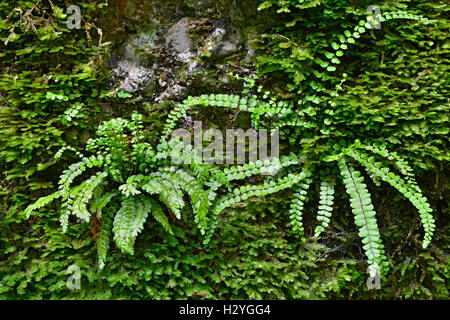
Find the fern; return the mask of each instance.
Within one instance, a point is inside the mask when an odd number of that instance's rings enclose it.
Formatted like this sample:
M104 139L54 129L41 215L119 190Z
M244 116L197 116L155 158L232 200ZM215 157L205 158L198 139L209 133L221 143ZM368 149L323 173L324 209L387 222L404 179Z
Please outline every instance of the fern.
M302 99L297 102L278 101L272 93L258 86L256 94L249 95L255 84L255 79L244 79L246 84L241 96L228 94L211 94L187 98L170 112L158 144L155 149L145 141L144 128L141 115L134 113L130 120L119 118L104 122L97 130L96 137L88 141L85 151L94 155L88 157L68 146L61 148L54 157L59 158L65 150L72 150L82 159L72 165L60 175L58 192L42 198L23 211L27 217L56 198L62 197L60 221L63 231L67 230L70 215L74 215L84 222L89 222L93 210L102 223L97 246L100 269L105 265L112 231L116 246L125 253L133 254L135 241L150 213L168 233L173 233L169 220L161 203L174 213L176 219L182 219L182 210L185 206L184 195L189 197L195 224L204 236L204 243L209 242L217 226L219 214L224 210L251 197L261 197L291 188L293 192L289 213L292 229L304 241L303 212L307 190L314 180L309 178L315 172L310 162L329 165L336 161L347 192L350 197L350 204L372 275L378 271L386 268L387 264L371 198L360 172L354 169L350 162L354 160L365 168L376 184L381 180L388 182L413 203L418 210L425 230L424 247L429 246L435 226L431 208L415 181L413 170L405 160L381 144L363 145L358 141L346 149L345 142L332 140L329 135L334 109L325 109L325 116L316 117L322 100L318 93L328 91L324 85L311 83L312 92L302 92ZM180 165L174 165L171 161L172 152L179 146L176 141L167 141L179 120L194 107L220 107L246 111L251 114L252 124L256 129L269 122L271 129L282 128L287 129L285 136L295 147L300 133L304 133L301 143L313 145L320 139L329 139L328 147L316 158L305 158L301 153L222 169L200 162L196 151L188 148ZM367 29L366 21L362 20L352 31L346 30L331 46L322 59L313 59L320 67L332 72L336 70L344 53ZM321 223L315 229L315 237L319 236L329 224L333 206L335 177L329 171L321 172L320 196L317 219ZM317 5L322 1L303 1L278 3L270 0L264 2L260 8L278 4L285 13L291 7L302 9ZM385 14L380 21L403 18L419 20L428 23L432 21L420 17L400 12ZM403 177L391 172L388 166L393 163ZM342 88L343 79L330 96L335 97ZM90 177L77 185L71 184L85 176ZM247 184L249 177L256 178L257 184ZM317 129L320 134L311 134L310 129ZM384 162L377 162L374 156L382 157ZM120 199L120 208L116 213L114 209ZM335 106L334 101L328 100L331 106ZM267 173L275 176L264 178ZM102 216L102 209L107 213ZM318 128L317 123L324 126Z
M103 163L102 157L91 156L90 158L84 157L78 162L71 165L68 169L63 171L63 173L60 177L59 183L59 187L62 196L67 196L70 186L76 177L80 176L87 168L91 168L95 166L100 167Z
M161 225L169 234L173 234L173 232L168 219L159 203L152 199L148 199L152 204L152 210L151 212L153 217L157 222L161 224Z
M302 240L300 241L305 241L304 232L302 213L304 207L304 203L306 198L307 191L312 181L312 180L306 179L302 182L298 183L293 187L294 193L291 200L291 204L289 212L289 215L293 232Z
M318 210L317 219L322 224L315 228L315 232L314 237L318 237L328 226L331 218L333 209L334 191L334 186L335 182L326 176L322 176L322 180L320 188L320 197Z
M364 166L370 172L381 178L384 181L388 183L395 188L401 193L418 209L425 232L423 247L426 248L431 241L435 228L435 221L431 213L432 211L431 207L427 201L427 197L424 197L416 185L412 185L394 173L390 171L388 167L383 167L382 163L376 162L374 158L370 157L366 154L358 150L349 151L349 155Z
M363 179L359 171L357 171L347 164L342 157L338 162L340 171L343 177L343 181L347 192L351 200L351 206L355 221L355 223L359 228L359 235L362 239L363 244L363 248L368 259L369 267L373 277L382 266L386 265L384 251L375 215L374 207L372 204L371 198Z
M152 204L147 197L137 196L136 197L128 198L122 201L121 207L114 217L113 227L114 239L118 248L132 255L134 254L134 243L138 234L142 231L146 219L152 208Z
M107 253L110 247L111 233L112 226L113 222L113 216L110 212L101 217L101 227L100 231L98 235L97 244L97 248L99 263L99 269L103 269L107 260Z
M184 171L178 170L177 174L181 180L178 180L180 186L188 193L190 197L194 215L194 220L203 235L206 232L208 219L207 214L211 203L207 193L203 189L201 185L198 181Z
M219 94L213 94L209 95L203 95L199 97L189 97L171 111L166 122L160 142L167 141L171 133L177 125L178 120L192 108L198 106L205 106L203 107L213 106L238 109L251 112L253 117L258 118L258 115L277 116L282 117L292 113L292 105L291 105L282 101L278 106L274 99L270 102L266 102L253 98L241 97L237 95Z
M269 195L291 187L300 181L305 179L309 175L304 172L297 174L290 174L285 177L270 181L266 181L261 185L245 185L235 189L231 192L223 196L217 200L212 209L211 219L211 223L210 225L204 241L205 244L209 243L216 228L218 215L225 209L239 202L244 201L251 197L259 197Z
M109 202L119 193L114 191L115 192L107 192L95 198L91 204L90 207L91 210L96 210L98 215L101 216L101 212L105 206L106 206L110 203Z
M81 184L70 189L70 191L67 196L62 199L65 200L62 204L62 210L63 212L60 217L60 221L62 228L63 232L66 232L68 227L69 219L69 218L73 211L72 210L75 200L79 197L80 191L81 193L85 185L85 182L81 183Z
M338 41L332 42L331 45L331 51L325 51L324 55L325 60L317 59L317 63L323 68L326 68L327 71L332 72L336 70L336 66L341 63L340 59L348 48L348 45L356 43L355 39L359 38L370 28L370 24L364 20L360 20L358 25L354 27L353 31L347 30L342 34L338 34ZM434 21L419 15L416 15L401 11L397 12L393 12L385 13L377 17L382 22L394 19L408 19L420 21L425 24L433 23Z
M151 178L150 180L143 183L142 188L145 191L150 194L158 194L161 201L165 203L173 212L178 219L182 218L181 217L181 210L185 204L183 199L183 195L182 191L177 184L172 183L176 179L172 176L166 176L166 180L164 177L158 178L159 177Z
M24 211L25 218L28 219L33 212L47 205L53 201L54 200L61 197L61 191L58 191L44 197L39 198L36 202L28 206Z
M72 205L71 210L74 215L88 223L90 220L90 213L87 208L87 204L92 197L95 188L102 183L104 178L108 175L104 172L100 172L90 178L83 183L83 187L80 193L77 193Z
M420 192L420 188L417 186L413 170L409 165L407 161L399 156L396 152L391 152L383 145L373 145L375 146L367 145L361 145L358 143L355 145L373 153L380 155L388 160L395 161L394 166L403 174L405 178L416 190Z
M95 155L87 156L82 155L81 160L69 166L61 175L59 181L59 190L55 193L40 199L25 209L24 214L28 217L36 210L48 204L58 197L62 197L60 221L63 231L67 231L70 216L74 215L83 222L89 223L93 212L102 222L98 251L100 268L104 268L109 242L109 216L103 220L101 211L112 212L121 198L120 209L110 218L114 220L112 231L117 247L125 253L133 254L135 240L141 230L150 212L168 233L173 232L168 218L163 208L152 196L155 196L171 210L177 219L181 219L181 209L185 207L184 195L188 194L194 215L194 221L203 235L207 231L209 218L208 211L220 187L225 186L230 189L229 180L224 172L207 164L197 164L195 152L187 153L188 161L174 166L171 157L172 148L176 147L176 142L162 142L154 150L144 139L142 116L133 113L131 121L119 118L104 122L98 129L96 137L88 141L85 151ZM74 181L88 174L88 178L73 187ZM65 146L58 154L70 148Z

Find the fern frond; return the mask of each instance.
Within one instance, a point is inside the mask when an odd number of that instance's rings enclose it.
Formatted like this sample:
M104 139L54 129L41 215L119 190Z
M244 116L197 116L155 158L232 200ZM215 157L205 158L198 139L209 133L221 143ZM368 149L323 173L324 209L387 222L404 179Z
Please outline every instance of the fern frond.
M97 214L102 211L105 206L119 193L115 191L111 192L108 192L104 194L93 200L93 201L90 206L90 209L94 211L94 210L97 211Z
M170 113L166 122L160 142L167 141L169 136L176 126L179 119L191 108L197 106L203 106L207 107L210 106L230 108L238 109L251 112L252 114L259 115L263 114L270 117L275 115L280 116L292 112L292 108L290 108L288 103L282 102L278 105L262 101L255 98L251 98L241 97L237 95L221 94L212 94L208 95L204 95L197 97L189 97L173 109Z
M33 212L45 206L50 203L54 200L60 197L61 197L61 191L57 191L53 193L44 197L39 198L37 201L27 207L23 212L25 214L25 218L28 219Z
M359 24L355 25L353 31L349 30L345 30L344 34L338 34L338 41L333 42L332 41L330 51L324 51L325 60L317 59L316 61L321 67L326 68L327 71L332 72L336 70L336 66L340 64L341 62L339 58L342 57L349 44L354 44L357 42L354 40L360 38L371 26L366 20L360 20ZM407 19L416 20L426 24L435 22L422 16L412 14L402 11L390 12L381 14L376 17L381 22L396 19Z
M321 222L321 224L315 228L315 232L314 237L318 237L328 226L332 215L334 199L334 187L335 183L334 180L329 179L325 179L321 182L320 191L320 197L317 218L317 220Z
M194 215L194 220L199 228L201 235L205 234L207 228L209 217L208 219L207 214L211 205L211 200L209 199L208 192L204 190L201 184L194 178L183 170L179 169L174 176L179 176L177 183L189 196Z
M266 180L263 185L245 185L234 189L233 192L227 194L218 199L212 209L211 219L211 223L204 241L205 244L209 243L216 228L217 224L217 218L221 211L241 201L255 196L259 197L278 192L291 187L295 184L307 177L307 173L303 172L298 174L290 174L285 177L270 181Z
M181 218L181 210L185 205L183 198L183 193L181 189L178 184L177 178L175 178L174 173L170 174L164 174L158 173L158 175L154 174L142 183L140 187L146 192L150 194L158 194L161 201L167 205L173 212L175 216L179 219Z
M145 222L152 208L152 204L148 198L143 196L135 196L137 197L127 198L121 202L121 207L116 214L114 219L113 226L114 239L118 248L125 253L134 254L134 245L137 235L142 231Z
M61 209L62 213L59 220L62 227L62 231L65 233L66 232L68 227L69 217L72 213L73 212L72 208L74 202L82 191L85 186L86 182L85 181L80 184L80 185L71 188L70 187L68 192L66 194L68 195L63 197L63 201L64 199L66 200L62 202Z
M243 165L239 165L230 167L224 169L225 176L228 181L241 180L251 176L260 175L270 175L280 170L289 166L299 164L298 158L292 153L288 156L282 156L280 159L278 158L267 159L264 161L257 160L256 162L250 162Z
M360 172L356 170L345 162L345 161L342 157L338 162L339 167L347 193L350 197L352 212L354 216L355 222L359 229L359 235L362 239L364 245L363 248L368 259L370 269L374 271L381 270L382 267L386 266L384 251L384 247L381 241L380 233L378 227L374 209L369 192L362 176Z
M67 145L62 147L55 153L54 157L55 159L59 159L61 158L63 153L67 150L69 151L73 151L79 158L83 158L83 154L82 154L73 147Z
M159 203L152 199L148 199L152 204L152 212L151 210L152 215L157 222L161 224L161 225L168 233L173 235L173 232L168 219Z
M368 151L382 156L388 160L394 161L396 167L405 177L405 178L416 191L421 192L416 182L412 167L410 167L409 163L395 152L391 152L383 146L379 146L363 145L361 147Z
M107 253L110 247L110 240L112 228L113 219L111 213L107 213L101 217L101 227L100 231L98 235L97 244L97 248L99 263L99 269L103 269L107 260Z
M289 213L288 213L290 218L292 230L302 241L306 240L304 236L304 229L302 219L303 210L307 192L312 181L311 179L306 179L301 182L293 186L294 192L292 196Z
M80 161L69 166L69 168L63 171L63 173L60 177L59 183L59 188L63 197L67 197L70 186L76 177L80 176L86 169L94 166L98 167L103 164L103 157L99 156L92 156L88 158L86 157Z
M412 14L405 11L396 11L394 12L390 12L384 13L380 16L380 20L381 22L390 20L399 19L403 19L414 20L419 21L425 24L435 23L435 20L431 20L421 15Z
M172 172L168 172L166 173L162 173L159 179L157 178L153 181L159 181L161 187L159 195L161 201L165 203L173 212L175 216L179 219L181 219L181 210L185 205L183 197L183 190L179 181L176 173ZM148 187L146 189L148 192Z
M119 185L119 189L124 196L127 197L138 195L142 192L138 190L138 183L144 179L144 176L140 174L141 175L134 175L129 177L125 183L120 186Z
M71 207L71 214L75 215L80 219L88 223L90 222L90 218L91 214L87 208L87 204L90 200L93 194L95 188L101 184L108 174L104 172L99 172L92 176L87 180L82 184L84 184L83 189L80 193L77 193L77 197L75 198Z
M383 164L379 162L375 162L375 159L358 150L349 151L349 155L364 166L368 171L375 174L395 188L401 193L416 207L419 212L421 220L425 230L425 236L422 244L423 248L427 247L431 241L435 228L435 221L433 215L431 214L432 210L427 200L427 198L422 195L422 193L418 187L412 185L394 173L390 172L389 168L383 166Z

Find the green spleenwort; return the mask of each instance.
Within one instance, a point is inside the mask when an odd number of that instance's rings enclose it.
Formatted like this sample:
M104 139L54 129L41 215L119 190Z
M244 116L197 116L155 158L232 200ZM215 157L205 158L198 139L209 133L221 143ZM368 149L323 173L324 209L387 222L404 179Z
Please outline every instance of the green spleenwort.
M368 259L371 276L375 276L382 266L387 265L386 258L384 254L384 248L376 221L374 208L372 204L370 194L367 189L364 179L361 175L359 171L357 171L351 166L347 164L343 158L338 161L339 167L347 193L350 197L352 212L354 216L355 222L359 229L358 235L362 238L363 248Z

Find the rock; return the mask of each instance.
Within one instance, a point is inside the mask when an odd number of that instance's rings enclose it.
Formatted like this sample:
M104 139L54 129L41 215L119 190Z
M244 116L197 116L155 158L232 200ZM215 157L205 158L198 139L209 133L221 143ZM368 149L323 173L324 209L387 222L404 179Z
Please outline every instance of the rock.
M121 55L123 59L139 64L145 63L148 58L148 56L152 54L152 50L157 48L157 45L154 40L154 36L149 35L142 33L140 35L135 37L125 44Z
M242 48L246 48L250 58L252 52L245 45L241 32L236 29L235 25L231 26L228 18L218 20L214 14L216 7L216 1L210 0L190 0L180 2L175 9L184 11L185 16L180 18L175 14L173 5L169 6L167 1L152 1L152 10L147 10L150 15L144 16L147 22L151 22L151 26L135 35L131 34L127 39L112 55L109 64L113 72L109 82L111 87L133 94L133 104L141 98L150 103L158 103L169 100L178 100L190 94L205 92L225 91L234 87L226 75L235 67L219 60L237 52ZM140 6L136 5L136 12L144 10ZM230 3L235 0L226 0ZM242 34L246 34L244 29Z
M159 96L155 98L155 103L160 103L169 100L174 99L177 97L182 96L186 88L176 83L169 87L164 91L159 95Z
M179 54L185 53L189 51L193 48L193 43L190 37L189 32L188 26L189 22L189 18L183 18L174 25L169 29L165 38L166 47L169 51L173 51Z
M214 29L212 33L206 38L206 49L209 53L209 57L212 59L220 59L235 53L239 50L242 43L242 38L239 31L237 29L230 27L226 21L222 19L217 21L214 25Z
M136 92L149 86L149 81L155 82L156 80L153 68L148 66L154 64L150 62L152 54L152 50L156 50L157 46L152 36L143 33L133 38L126 43L120 53L120 57L115 57L112 63L114 75L118 78L122 79L122 83L124 91L130 93Z
M132 63L120 62L120 66L124 72L127 72L126 76L123 82L123 88L125 92L133 93L140 90L145 83L150 79L153 74L151 71L141 66Z

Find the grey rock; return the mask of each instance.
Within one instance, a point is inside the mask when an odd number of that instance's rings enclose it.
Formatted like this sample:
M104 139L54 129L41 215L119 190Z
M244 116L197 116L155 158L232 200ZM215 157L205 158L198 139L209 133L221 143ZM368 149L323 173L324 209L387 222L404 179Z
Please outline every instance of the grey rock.
M134 92L139 91L142 87L151 77L153 75L151 71L145 68L138 65L132 63L120 62L118 67L122 68L123 72L126 73L126 76L122 83L125 92L133 93Z
M189 51L193 48L193 43L190 37L189 32L188 26L189 22L189 18L183 18L174 25L169 29L165 38L166 47L169 51L173 51L176 53L185 53Z
M141 35L132 39L126 43L122 51L122 58L129 61L137 63L137 64L144 63L148 55L152 54L152 49L156 49L157 45L152 37L142 34Z
M214 29L212 33L206 38L206 49L209 51L211 59L216 59L223 58L230 55L235 53L239 50L242 43L242 38L238 30L229 26L225 21L219 19L214 25Z
M180 85L175 83L174 85L169 87L164 91L157 97L155 98L155 102L158 103L173 99L177 97L182 96L186 88Z
M122 81L123 88L125 92L132 93L136 92L148 86L149 80L155 81L155 77L153 68L148 68L148 57L157 46L152 37L148 35L142 34L129 40L121 51L120 56L114 59L113 68L114 75L118 78L123 79Z

